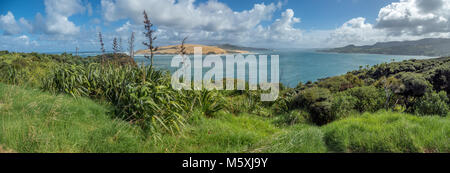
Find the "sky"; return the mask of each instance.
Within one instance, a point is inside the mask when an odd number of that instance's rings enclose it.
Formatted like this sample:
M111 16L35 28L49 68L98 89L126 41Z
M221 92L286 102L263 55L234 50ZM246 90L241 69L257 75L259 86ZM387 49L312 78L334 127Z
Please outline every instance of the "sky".
M0 0L0 50L5 50L21 52L73 52L77 47L82 51L97 51L101 49L98 40L98 33L102 32L107 50L111 50L112 39L116 37L122 40L123 47L126 47L128 39L132 31L136 33L137 50L145 47L140 43L144 40L142 11L147 11L151 20L155 25L157 38L156 42L157 46L179 44L184 37L189 36L188 43L205 44L211 45L228 43L243 46L273 48L325 48L345 46L350 44L364 45L390 41L415 40L425 38L450 38L450 0L62 0L61 0Z

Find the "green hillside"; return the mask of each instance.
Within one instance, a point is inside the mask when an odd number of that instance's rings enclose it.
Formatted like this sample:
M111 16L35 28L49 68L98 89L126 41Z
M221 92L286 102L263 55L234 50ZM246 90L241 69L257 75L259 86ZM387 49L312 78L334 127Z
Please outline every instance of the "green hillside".
M321 50L325 52L350 53L360 53L377 54L400 55L412 55L435 56L450 56L450 39L442 38L429 38L415 41L403 41L389 42L377 43L373 45L360 46L350 45L343 47L325 50Z

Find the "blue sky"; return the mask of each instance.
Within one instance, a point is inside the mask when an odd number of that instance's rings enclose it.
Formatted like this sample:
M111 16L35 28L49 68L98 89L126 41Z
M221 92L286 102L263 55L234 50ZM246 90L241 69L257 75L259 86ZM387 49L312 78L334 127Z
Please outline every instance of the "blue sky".
M160 45L176 44L183 36L190 36L191 43L214 44L229 43L246 46L269 47L308 48L342 46L348 44L372 44L379 41L383 41L417 39L429 37L448 37L450 16L449 9L450 0L300 0L244 0L143 0L135 0L131 1L121 0L23 0L5 1L1 0L0 5L0 24L1 44L0 48L15 51L70 51L76 47L86 51L97 50L96 35L100 31L104 34L108 43L113 37L119 37L126 40L131 32L137 32L138 42L142 37L141 10L147 10L157 27Z

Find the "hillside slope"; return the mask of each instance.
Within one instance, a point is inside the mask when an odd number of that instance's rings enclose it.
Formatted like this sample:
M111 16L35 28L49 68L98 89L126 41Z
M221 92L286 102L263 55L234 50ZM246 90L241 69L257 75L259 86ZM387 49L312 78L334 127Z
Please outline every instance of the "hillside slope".
M412 55L435 56L446 56L450 55L450 39L442 38L430 38L414 41L401 41L389 42L377 43L373 45L360 46L350 45L343 47L325 50L321 50L324 52L351 53L359 53L378 54L401 55Z

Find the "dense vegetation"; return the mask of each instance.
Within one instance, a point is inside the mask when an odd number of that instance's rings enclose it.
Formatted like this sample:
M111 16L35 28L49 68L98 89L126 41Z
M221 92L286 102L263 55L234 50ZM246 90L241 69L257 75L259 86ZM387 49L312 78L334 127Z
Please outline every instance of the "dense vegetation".
M449 96L450 58L444 58L425 60L412 60L379 65L354 71L341 76L332 77L315 82L301 83L295 88L283 88L279 99L274 102L260 102L259 91L178 91L171 89L169 72L156 70L147 66L139 66L127 56L114 54L83 58L68 54L56 55L0 52L0 113L0 144L5 151L28 152L449 152Z
M361 53L378 54L401 55L413 55L436 56L449 56L450 54L450 39L444 38L428 38L424 39L415 41L399 41L391 42L377 43L373 45L361 46L349 45L344 47L331 49L323 51L327 52L350 53Z

